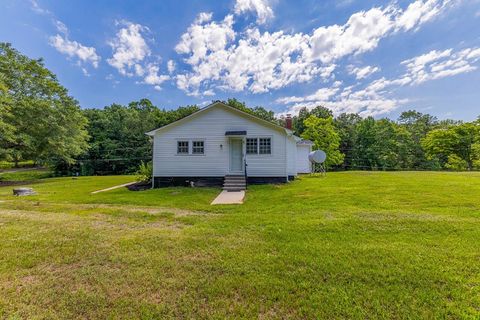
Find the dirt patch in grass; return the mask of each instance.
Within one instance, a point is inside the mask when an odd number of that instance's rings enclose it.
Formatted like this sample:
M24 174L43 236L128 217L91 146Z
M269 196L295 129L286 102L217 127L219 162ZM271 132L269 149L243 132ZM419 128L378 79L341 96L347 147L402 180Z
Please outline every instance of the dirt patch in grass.
M99 210L99 213L104 213L101 211L116 211L128 213L145 213L151 215L172 215L176 217L197 216L208 215L212 214L207 212L182 209L161 207L145 206L140 206L124 205L126 206L103 204L69 204L57 203L35 202L25 201L21 202L17 201L0 201L2 203L6 205L6 209L31 211L54 212L59 212L63 211L70 212L91 211L95 214L95 210Z
M29 185L38 183L42 182L37 180L25 181L4 181L0 180L0 187L17 186L25 185Z
M173 208L155 207L150 207L128 206L122 206L103 204L98 205L94 204L84 204L80 205L76 205L76 207L87 209L95 209L99 208L102 209L106 209L121 210L127 212L147 213L153 215L158 215L166 213L171 213L177 216L207 215L207 212L186 210L182 209Z

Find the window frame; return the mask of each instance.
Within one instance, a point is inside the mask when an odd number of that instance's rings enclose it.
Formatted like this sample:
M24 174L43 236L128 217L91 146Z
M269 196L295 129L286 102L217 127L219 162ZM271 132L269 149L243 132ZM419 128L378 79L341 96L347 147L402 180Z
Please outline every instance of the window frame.
M272 138L270 137L259 137L258 140L258 154L261 155L271 155L272 153ZM267 152L263 153L261 151L262 146L261 142L262 139L268 141L268 151L270 152L266 153ZM263 147L266 147L267 145L266 143Z
M177 150L176 154L179 155L187 155L189 154L190 146L190 141L185 139L180 139L175 142L177 142L176 146ZM180 146L181 143L186 143L186 152L180 152L180 148L185 148L185 146Z
M246 141L245 142L246 146L246 150L245 152L247 156L271 156L273 153L273 137L271 136L255 136L250 137L246 137ZM260 153L260 139L269 139L270 143L270 146L269 153ZM255 146L256 144L256 152L254 153L249 153L248 150L247 139L255 139L256 141Z
M203 140L192 140L191 143L192 147L191 151L191 155L204 155L205 153L205 141ZM195 148L201 148L201 152L195 152ZM202 144L201 147L197 146L195 146L195 143L200 143Z
M249 155L258 155L258 138L254 137L247 137L245 142L246 144L246 154ZM248 140L254 140L255 142L255 152L249 152L249 149Z
M175 139L176 143L177 143L176 147L176 151L178 151L174 154L177 156L205 156L206 150L206 139L204 138L179 138ZM193 153L194 146L193 148L194 141L195 142L202 142L203 144L203 152L201 153ZM179 153L179 146L178 146L180 142L187 142L188 150L188 152L185 152Z

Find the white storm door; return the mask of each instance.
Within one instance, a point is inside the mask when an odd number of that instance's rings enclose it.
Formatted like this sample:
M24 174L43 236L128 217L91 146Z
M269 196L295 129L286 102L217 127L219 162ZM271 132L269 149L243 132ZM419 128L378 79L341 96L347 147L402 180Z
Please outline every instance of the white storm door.
M230 139L230 172L241 173L243 172L243 165L242 146L242 140L240 139Z

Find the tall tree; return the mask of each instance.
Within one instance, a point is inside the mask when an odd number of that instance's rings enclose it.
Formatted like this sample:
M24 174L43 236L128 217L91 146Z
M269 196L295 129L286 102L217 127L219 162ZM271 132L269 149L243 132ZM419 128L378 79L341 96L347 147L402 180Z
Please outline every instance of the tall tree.
M152 153L152 146L151 139L145 133L154 129L168 124L189 115L198 110L197 106L193 105L179 108L174 110L162 110L153 105L151 101L146 98L139 101L134 101L125 106L117 104L113 104L102 109L85 109L84 114L89 120L88 130L90 137L90 150L79 157L79 166L70 167L61 165L57 167L57 171L61 171L65 173L69 171L79 171L83 174L112 174L131 173L136 171L141 162L150 160Z
M293 117L293 128L296 135L301 136L301 135L305 129L305 125L304 123L306 119L313 115L317 117L317 118L321 118L326 119L333 116L333 112L329 109L325 107L321 106L317 106L310 110L308 108L304 107L300 109L298 115Z
M355 158L353 159L354 167L362 169L374 169L389 170L400 168L398 153L399 149L397 138L398 131L396 125L393 121L386 119L375 120L373 117L368 117L359 122L356 129L357 140L355 144Z
M5 147L11 144L14 140L15 128L11 125L12 117L11 110L12 106L12 102L7 89L3 82L0 78L0 160L11 160L10 150ZM0 73L0 77L2 76Z
M422 145L430 158L437 158L446 168L458 170L470 170L474 169L480 159L480 123L478 121L470 123L465 123L451 126L447 129L443 128L432 130L422 141Z
M245 103L241 102L234 98L231 98L227 100L226 104L230 106L238 109L242 111L256 116L264 120L277 124L279 124L279 120L275 117L275 113L272 111L267 110L261 106L257 106L253 108L247 107Z
M355 144L357 140L357 133L356 128L358 124L362 119L358 114L350 113L343 113L334 119L334 123L340 137L340 151L345 154L344 162L342 165L344 169L349 169L354 165L353 161L357 156L355 150Z
M11 117L7 117L8 124L15 128L16 134L12 141L4 142L3 148L7 149L15 162L25 159L40 162L52 162L60 159L70 163L74 161L74 157L81 153L88 147L87 143L86 118L82 115L78 102L68 95L67 91L58 81L55 75L44 66L42 60L34 60L23 55L6 43L0 43L0 70L1 78L9 99L14 108L10 108Z
M326 118L319 118L313 115L312 115L304 121L305 129L302 134L302 138L310 140L314 143L314 149L317 150L319 149L325 151L327 158L325 165L328 167L341 164L344 158L344 154L339 151L340 141L340 137L335 128L332 117Z
M398 119L398 122L404 135L402 136L403 140L403 149L400 155L402 158L403 168L413 168L430 169L434 168L434 163L428 160L421 145L421 140L424 139L428 132L432 130L436 126L438 122L436 118L428 114L423 114L413 110L407 110L409 111L402 112Z

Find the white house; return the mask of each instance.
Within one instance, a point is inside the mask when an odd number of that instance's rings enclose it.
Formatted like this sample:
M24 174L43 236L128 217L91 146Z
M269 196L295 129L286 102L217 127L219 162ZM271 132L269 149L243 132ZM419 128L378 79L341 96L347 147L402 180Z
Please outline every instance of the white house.
M146 134L153 137L153 183L154 187L192 184L200 186L205 185L223 185L232 189L241 189L245 187L245 182L256 183L286 182L295 178L298 173L308 173L311 169L308 155L312 147L312 142L303 140L293 134L291 128L292 120L287 116L286 127L274 124L217 101L184 118L149 132Z

